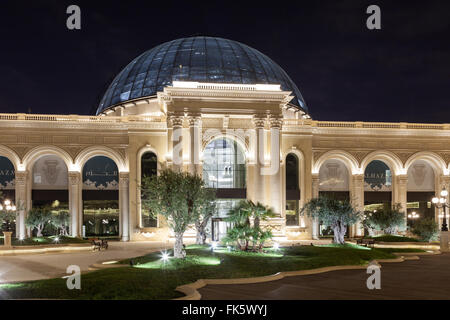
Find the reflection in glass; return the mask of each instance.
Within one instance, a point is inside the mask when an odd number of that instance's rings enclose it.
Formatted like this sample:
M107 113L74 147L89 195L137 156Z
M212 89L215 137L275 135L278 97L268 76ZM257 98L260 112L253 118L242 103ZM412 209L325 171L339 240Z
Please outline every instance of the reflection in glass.
M89 200L87 201L83 201L83 224L85 227L85 236L119 236L119 205L117 200Z
M245 155L237 143L237 142L230 139L222 138L224 139L213 140L205 149L203 157L203 178L208 188L245 188L246 171L245 164Z

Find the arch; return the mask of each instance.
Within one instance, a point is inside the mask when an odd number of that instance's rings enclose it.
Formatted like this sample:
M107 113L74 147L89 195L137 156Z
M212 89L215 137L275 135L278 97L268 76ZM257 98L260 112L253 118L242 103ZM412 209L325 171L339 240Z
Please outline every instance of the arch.
M444 160L438 155L432 152L428 151L422 151L414 154L410 157L408 159L405 164L405 172L408 172L408 170L413 163L418 160L423 160L430 164L433 169L435 174L437 175L442 174L448 175L448 169L446 165Z
M107 147L101 146L91 146L81 151L75 160L75 165L76 171L82 172L82 170L86 162L92 158L98 156L102 156L107 157L114 161L118 168L119 172L128 172L129 170L127 160L122 157L119 153L112 149Z
M315 162L313 168L313 174L318 174L321 166L323 165L325 161L334 159L342 161L346 166L350 174L357 174L360 172L357 159L349 153L345 151L339 150L333 150L327 152L319 157Z
M19 157L16 152L6 146L0 145L0 155L9 159L13 165L16 171L20 169L24 169L21 166L21 162Z
M249 147L245 140L245 137L243 137L238 134L236 134L232 132L228 132L224 134L219 130L214 130L215 134L214 133L206 139L203 140L201 154L202 152L202 158L206 147L211 143L216 140L223 139L227 139L232 140L237 142L239 146L244 152L246 159L247 162L249 158ZM209 131L205 132L205 136L209 133L207 132Z
M375 151L370 153L362 160L361 165L360 173L364 174L365 171L368 164L374 160L379 160L385 162L394 174L395 175L406 174L406 172L402 165L402 161L396 155L389 151L383 150Z
M27 152L23 158L22 164L24 169L31 170L34 164L37 160L43 156L48 155L54 155L60 157L65 163L68 170L71 171L74 169L74 163L72 157L64 150L58 147L54 146L39 146L34 148Z

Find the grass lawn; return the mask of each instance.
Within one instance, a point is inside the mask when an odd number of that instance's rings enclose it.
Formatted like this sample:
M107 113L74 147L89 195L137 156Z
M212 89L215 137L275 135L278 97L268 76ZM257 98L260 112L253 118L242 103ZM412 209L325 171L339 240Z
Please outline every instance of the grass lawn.
M65 279L56 279L0 285L0 299L15 298L82 299L172 299L183 295L173 290L180 285L190 283L202 278L237 278L269 275L281 271L303 270L336 265L362 265L374 259L394 258L393 252L401 249L369 249L353 245L337 247L327 247L305 246L285 248L276 251L270 250L263 254L255 253L229 252L225 249L218 249L213 254L208 247L200 246L188 246L186 260L170 259L166 262L161 261L161 253L154 253L141 257L132 259L135 266L95 271L82 275L81 282L81 290L67 290ZM121 263L129 263L128 259Z
M39 237L29 238L22 240L12 239L12 246L30 246L38 245L61 244L74 244L89 243L89 241L77 238L68 237L64 236L51 236L47 237ZM0 245L4 245L4 237L0 237Z
M383 235L371 237L365 237L367 238L371 238L377 240L375 241L388 242L421 242L421 240L414 238L404 236L390 235L386 235L388 234L384 235Z

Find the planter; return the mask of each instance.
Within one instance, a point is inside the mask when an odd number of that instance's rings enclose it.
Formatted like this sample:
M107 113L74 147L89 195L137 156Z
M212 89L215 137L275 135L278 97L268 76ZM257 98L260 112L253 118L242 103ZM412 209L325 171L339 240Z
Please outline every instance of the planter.
M11 231L3 231L4 237L4 246L10 248L12 245L11 239L12 233Z

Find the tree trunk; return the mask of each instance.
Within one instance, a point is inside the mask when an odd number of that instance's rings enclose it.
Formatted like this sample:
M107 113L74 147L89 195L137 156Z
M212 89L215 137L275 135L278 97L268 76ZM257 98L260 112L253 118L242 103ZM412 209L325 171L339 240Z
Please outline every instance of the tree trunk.
M260 219L259 217L255 217L254 220L254 227L255 229L259 229L260 223Z
M337 244L345 244L345 240L346 226L340 223L338 223L333 227L334 235L334 240L333 242Z
M196 222L195 225L197 233L196 236L196 244L200 245L204 245L206 242L206 234L205 230L206 226L206 223L202 222Z
M185 256L185 252L183 248L183 232L176 232L175 235L174 253L174 257L177 258L184 258Z
M42 237L42 231L43 227L38 226L37 229L37 237Z
M200 245L204 245L206 241L206 235L204 231L202 230L198 230L197 228L196 240L196 244Z

